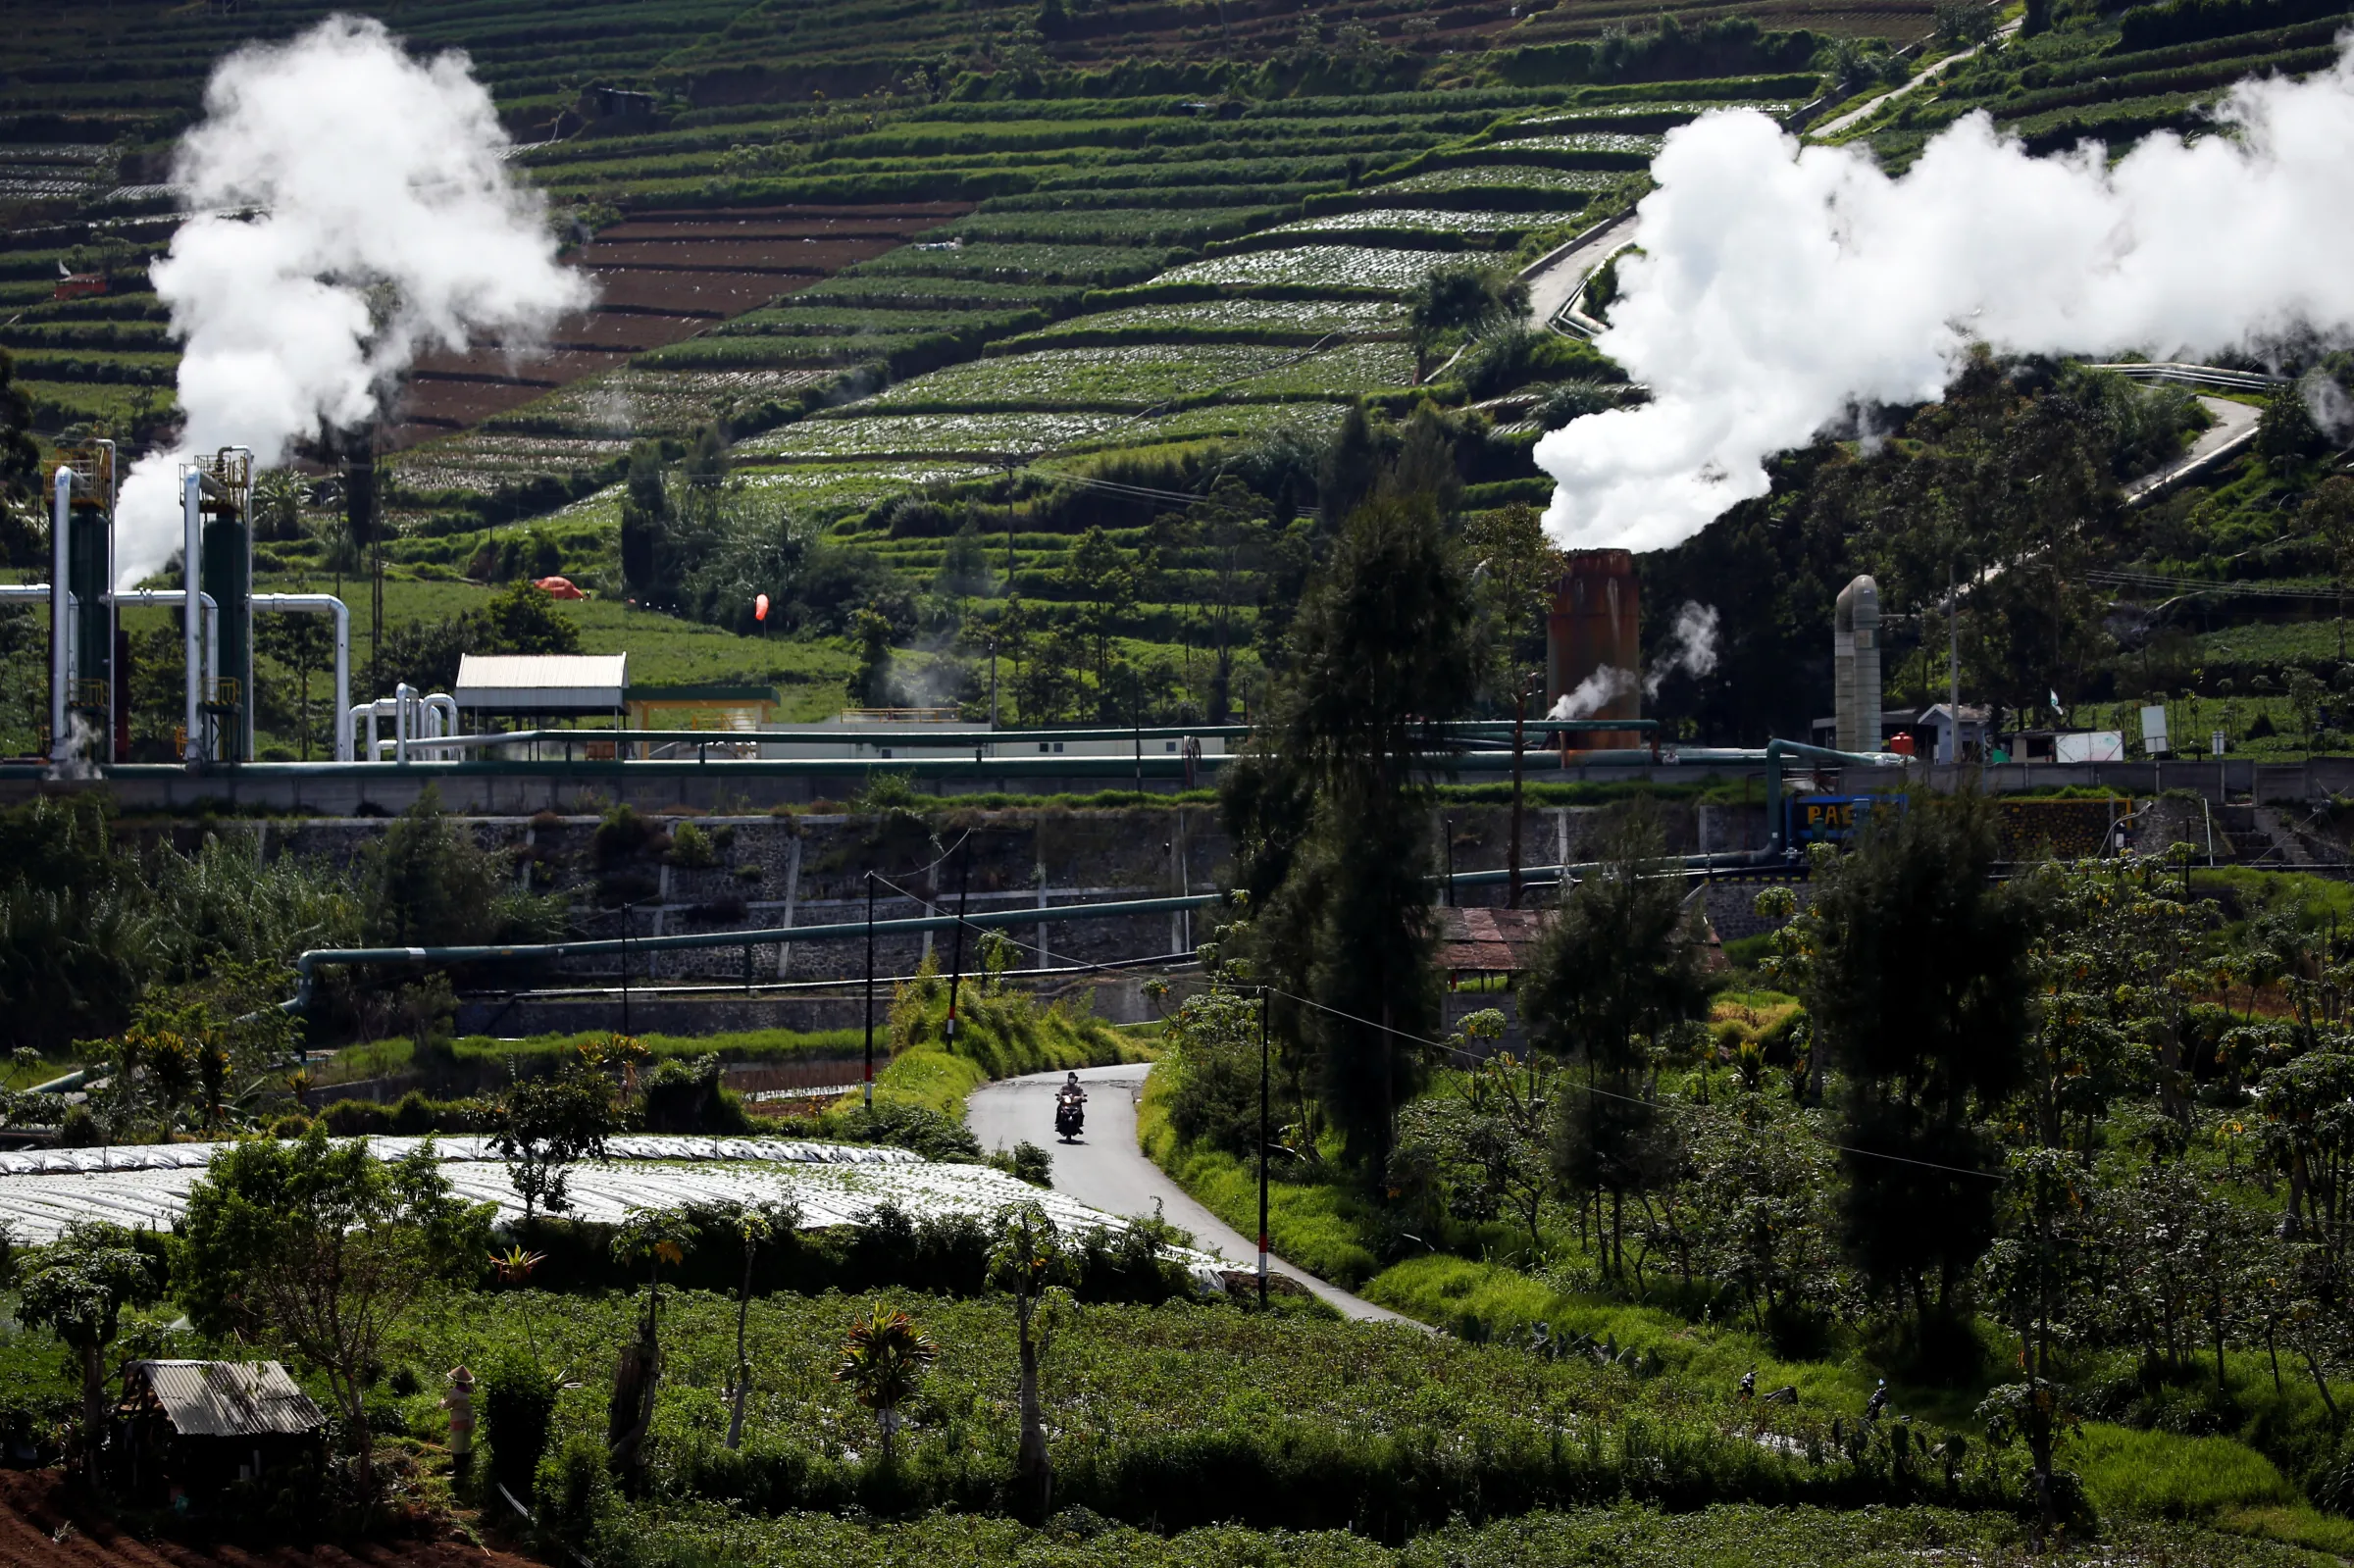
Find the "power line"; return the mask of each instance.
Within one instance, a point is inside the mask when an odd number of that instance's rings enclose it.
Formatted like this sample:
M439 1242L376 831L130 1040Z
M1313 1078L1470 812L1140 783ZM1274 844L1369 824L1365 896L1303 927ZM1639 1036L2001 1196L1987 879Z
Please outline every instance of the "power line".
M2339 596L2335 588L2195 580L2125 570L2096 570L2085 573L2086 581L2119 587L2147 589L2179 594L2203 594L2330 601Z
M1264 990L1331 1015L1460 1056L1469 1055L1462 1048L1363 1018L1273 986L1261 986ZM2000 1174L1959 1167L1842 1144L1826 1138L1816 1139L1836 1152L1901 1163L1957 1175L1996 1181L2005 1180ZM1571 1087L1591 1095L1666 1110L1688 1111L1696 1108L1663 1101L1655 1101L1572 1082Z
M1394 1026L1370 1020L1274 986L1261 985L1257 988L1332 1016L1460 1057L1468 1057L1470 1053L1450 1042L1433 1039ZM1817 1137L1816 1140L1835 1152L1914 1166L1949 1174L2001 1182L2004 1175L1867 1149ZM1695 1108L1663 1101L1654 1101L1573 1082L1571 1087L1590 1095L1672 1111L1687 1111ZM922 898L878 874L876 880L907 898L923 904ZM1033 952L1044 949L999 931L999 938ZM962 917L953 917L963 924L973 924Z

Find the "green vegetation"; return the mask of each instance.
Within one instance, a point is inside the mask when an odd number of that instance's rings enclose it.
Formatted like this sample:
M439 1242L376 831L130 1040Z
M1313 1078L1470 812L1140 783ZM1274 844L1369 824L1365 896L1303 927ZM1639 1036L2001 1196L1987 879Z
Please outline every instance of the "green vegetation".
M2313 1139L2298 1106L2342 1070L2343 1027L2334 985L2344 901L2335 884L2249 872L2202 874L2187 885L2171 872L2061 866L2005 888L1973 871L1990 851L1985 807L1924 798L1815 866L1816 901L1754 955L1783 990L1719 990L1699 1024L1667 884L1656 920L1639 908L1658 885L1611 871L1579 885L1518 991L1531 1056L1462 1062L1484 1028L1474 1014L1445 1042L1422 1031L1392 1048L1418 1055L1430 1087L1397 1102L1391 1152L1343 1132L1362 1112L1326 1063L1339 1038L1309 1028L1277 1036L1274 1244L1358 1281L1371 1298L1470 1339L1592 1354L1789 1409L1906 1416L1923 1452L1966 1451L1982 1430L2025 1466L2040 1529L2129 1517L2182 1519L2332 1550L2345 1540L2333 1455L2350 1372L2331 1306L2298 1292L2328 1277L2335 1243L2281 1181ZM1231 1224L1253 1227L1257 1058L1249 991L1218 987L1178 1009L1144 1121L1149 1151ZM1260 918L1222 931L1214 956L1240 987L1286 960ZM1650 858L1632 814L1611 861L1636 875ZM2175 995L2145 982L2165 972L2214 977Z
M986 1082L1042 1071L1136 1060L1147 1054L1121 1033L1065 1003L1041 1009L1025 994L1005 989L1000 978L1013 953L984 939L980 953L981 973L958 987L955 1038L948 1039L949 986L940 975L936 960L928 959L915 978L898 987L890 1016L891 1062L876 1078L877 1107L891 1101L921 1107L950 1121L960 1120L965 1099Z

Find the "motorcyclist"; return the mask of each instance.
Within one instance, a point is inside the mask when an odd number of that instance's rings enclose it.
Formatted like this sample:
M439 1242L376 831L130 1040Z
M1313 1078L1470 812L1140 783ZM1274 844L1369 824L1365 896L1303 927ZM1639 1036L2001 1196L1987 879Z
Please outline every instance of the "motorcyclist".
M1084 1112L1083 1107L1087 1097L1074 1071L1067 1076L1064 1084L1058 1087L1056 1097L1056 1130L1066 1140L1074 1137L1083 1125Z

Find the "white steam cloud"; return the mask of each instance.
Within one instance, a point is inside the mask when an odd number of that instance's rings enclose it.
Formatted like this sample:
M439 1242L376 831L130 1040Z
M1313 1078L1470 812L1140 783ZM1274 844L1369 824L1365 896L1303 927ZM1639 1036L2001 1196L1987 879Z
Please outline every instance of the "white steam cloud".
M2225 132L2193 142L2152 135L2111 168L2098 145L2039 160L1975 115L1940 133L1905 177L1889 178L1861 148L1804 148L1756 111L1714 112L1670 132L1651 171L1659 188L1643 201L1609 329L1597 344L1653 390L1651 404L1582 417L1540 440L1534 457L1558 481L1544 527L1564 547L1662 548L1691 535L1733 504L1767 492L1766 457L1802 444L1860 403L1936 400L1973 340L2006 352L2209 353L2306 329L2336 339L2354 323L2354 38L2336 66L2298 84L2279 77L2242 82L2216 111Z
M1584 679L1577 687L1559 698L1546 717L1553 720L1584 719L1640 684L1645 696L1656 696L1666 679L1680 670L1699 679L1713 673L1718 661L1717 634L1719 616L1715 608L1688 600L1681 605L1668 632L1668 642L1640 677L1633 671L1612 666L1601 666Z
M180 450L143 458L127 479L119 511L117 557L126 585L163 566L180 542L177 472L188 453L244 444L265 467L282 461L292 443L326 426L356 427L377 413L385 391L422 351L462 348L478 332L518 344L542 335L559 316L588 302L586 279L559 264L540 194L512 180L500 159L511 143L465 56L451 52L420 65L374 20L335 16L283 45L245 47L221 63L206 89L206 119L183 138L174 176L199 216L182 225L151 276L184 347L177 387L185 422ZM221 211L253 209L250 220Z

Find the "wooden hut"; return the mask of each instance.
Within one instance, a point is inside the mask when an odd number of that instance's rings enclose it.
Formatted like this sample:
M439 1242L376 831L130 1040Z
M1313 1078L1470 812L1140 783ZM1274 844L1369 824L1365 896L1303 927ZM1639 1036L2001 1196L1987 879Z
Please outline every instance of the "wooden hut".
M123 1395L115 1410L111 1463L118 1483L132 1496L148 1502L181 1505L215 1496L238 1482L284 1481L319 1464L327 1417L276 1360L246 1363L185 1360L137 1360L125 1367Z

